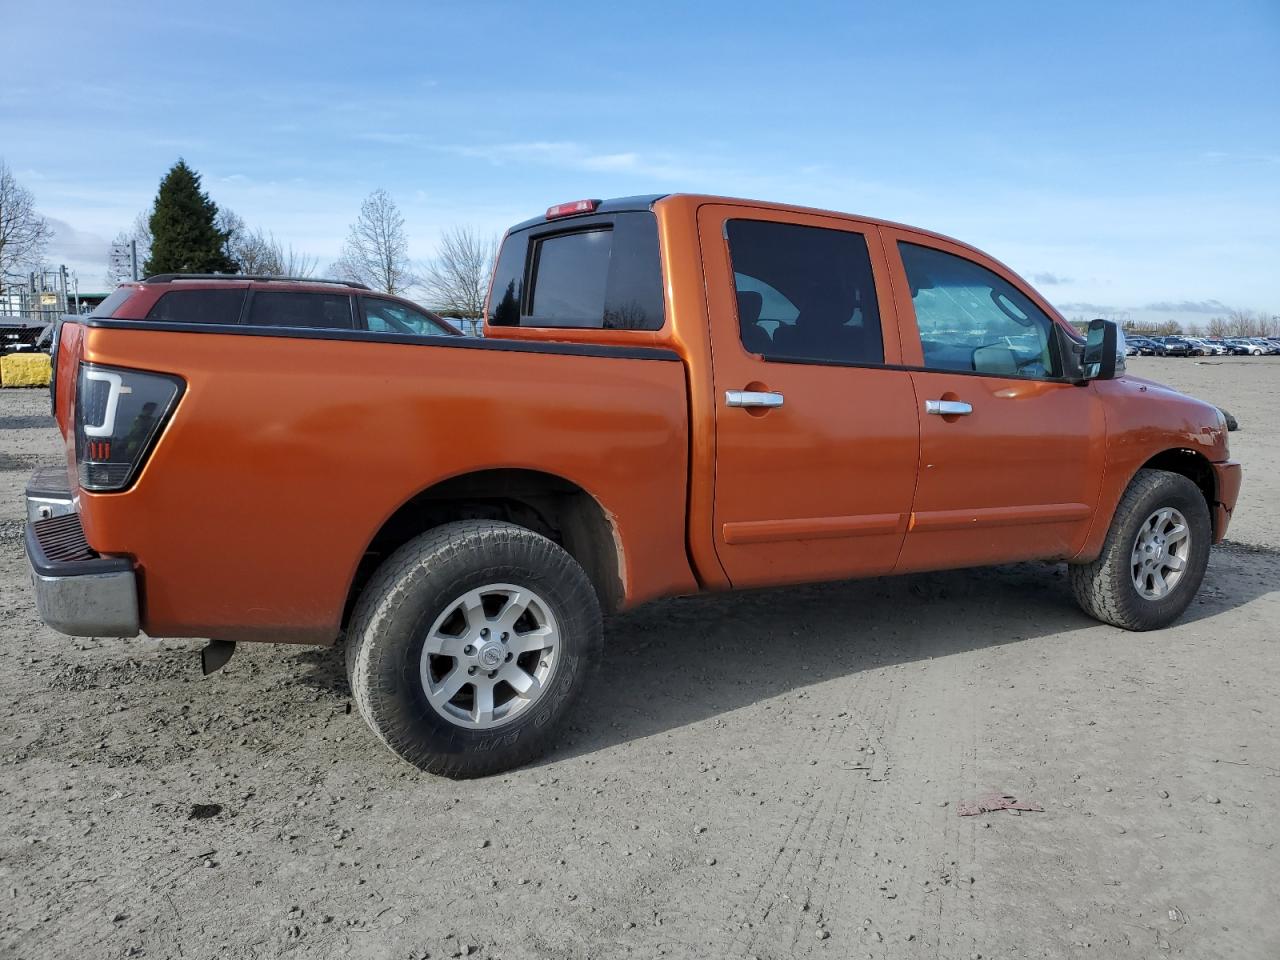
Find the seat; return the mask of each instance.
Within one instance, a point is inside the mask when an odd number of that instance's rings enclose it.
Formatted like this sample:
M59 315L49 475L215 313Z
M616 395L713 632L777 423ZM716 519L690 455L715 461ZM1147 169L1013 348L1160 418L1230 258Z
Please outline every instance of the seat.
M826 315L819 316L812 312L801 314L793 325L784 325L777 330L774 337L775 352L792 359L829 360L853 363L865 362L872 357L867 331L862 324L852 325Z
M737 294L737 301L740 335L743 346L750 352L763 355L771 352L772 340L767 332L758 323L763 303L763 297L759 292L739 290Z

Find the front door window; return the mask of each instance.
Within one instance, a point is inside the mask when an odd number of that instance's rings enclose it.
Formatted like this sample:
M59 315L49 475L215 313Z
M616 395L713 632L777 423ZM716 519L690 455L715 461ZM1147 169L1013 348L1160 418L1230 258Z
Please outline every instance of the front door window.
M902 242L898 243L910 290L920 337L925 368L931 369L1047 379L1062 376L1053 334L1053 321L1016 287L988 269L966 259L933 248Z

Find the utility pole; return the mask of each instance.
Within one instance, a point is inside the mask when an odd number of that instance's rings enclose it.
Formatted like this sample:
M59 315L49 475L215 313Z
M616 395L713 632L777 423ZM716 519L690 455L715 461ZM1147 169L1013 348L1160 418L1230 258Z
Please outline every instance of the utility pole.
M140 279L139 275L137 251L137 240L130 240L131 262L131 268L132 278L135 282Z

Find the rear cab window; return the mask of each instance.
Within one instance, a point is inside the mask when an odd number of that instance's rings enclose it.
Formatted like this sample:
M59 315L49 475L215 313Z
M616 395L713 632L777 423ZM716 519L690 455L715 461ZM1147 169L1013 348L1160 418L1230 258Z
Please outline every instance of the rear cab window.
M504 327L654 331L663 328L665 314L656 220L650 211L630 211L553 221L517 230L507 236L497 261L485 319L490 325Z

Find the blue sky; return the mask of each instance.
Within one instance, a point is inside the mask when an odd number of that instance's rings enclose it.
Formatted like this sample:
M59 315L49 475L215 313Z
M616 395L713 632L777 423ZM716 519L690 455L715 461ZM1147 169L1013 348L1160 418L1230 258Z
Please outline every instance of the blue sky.
M335 257L363 195L388 188L406 214L414 256L429 257L441 228L465 223L496 232L561 200L691 190L785 201L887 217L955 235L1010 263L1067 313L1170 317L1195 323L1225 305L1280 312L1280 1L1038 4L1023 2L732 4L474 3L218 3L207 17L171 3L12 3L4 13L5 35L33 40L6 44L0 95L0 153L60 229L51 257L78 270L84 290L101 286L107 242L150 203L160 176L179 155L201 172L212 198L326 264Z

